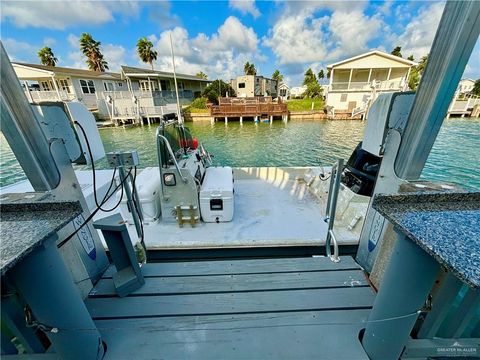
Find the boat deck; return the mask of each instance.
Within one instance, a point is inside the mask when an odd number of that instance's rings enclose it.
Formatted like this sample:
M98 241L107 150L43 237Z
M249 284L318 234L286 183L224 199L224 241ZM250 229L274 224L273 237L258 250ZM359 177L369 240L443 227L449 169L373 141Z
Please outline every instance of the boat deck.
M146 281L144 286L125 298L115 296L112 277L114 267L110 267L91 292L86 304L108 348L105 359L159 359L216 359L294 359L368 359L358 339L359 332L364 326L374 300L374 293L367 283L363 272L351 257L344 256L339 263L334 263L325 257L287 258L151 263L144 265L142 270Z

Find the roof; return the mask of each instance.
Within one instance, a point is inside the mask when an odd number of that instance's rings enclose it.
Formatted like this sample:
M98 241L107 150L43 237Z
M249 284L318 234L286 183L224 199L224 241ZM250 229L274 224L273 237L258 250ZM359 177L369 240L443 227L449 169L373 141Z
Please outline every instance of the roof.
M132 77L145 77L149 76L156 77L166 77L173 78L174 74L171 72L160 71L148 69L125 66L121 65L122 72L125 76ZM179 79L188 80L192 80L204 82L211 82L211 80L201 78L194 75L190 75L186 74L176 73L176 77Z
M365 57L373 55L377 55L385 57L389 59L403 63L409 65L414 66L418 65L418 63L385 52L377 50L374 50L369 52L358 55L332 64L327 65L327 69L330 68L346 63Z
M24 63L16 62L11 63L18 66L36 69L50 74L51 75L56 74L74 76L80 76L92 78L112 78L121 79L121 74L112 72L100 72L88 70L63 67L53 66L49 66L37 64Z

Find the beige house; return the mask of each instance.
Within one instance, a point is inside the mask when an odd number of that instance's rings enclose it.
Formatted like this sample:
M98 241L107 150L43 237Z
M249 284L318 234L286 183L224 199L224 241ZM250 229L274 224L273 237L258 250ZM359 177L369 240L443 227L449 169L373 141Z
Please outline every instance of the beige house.
M127 90L126 82L121 77L120 73L106 72L97 72L88 70L47 66L35 64L21 63L11 63L17 76L22 83L27 96L31 102L55 101L62 100L77 100L82 102L85 106L91 110L98 109L97 100L98 92L107 91L118 91Z
M252 75L244 75L238 77L235 79L231 79L230 83L232 87L235 91L237 97L245 97L266 96L277 97L278 93L278 86L277 81L272 79L266 78L262 76Z
M285 100L289 99L290 95L290 87L285 83L283 82L282 81L278 87L278 97L285 101Z
M30 102L35 103L50 101L69 101L74 100L82 102L89 109L97 112L99 118L115 121L122 120L139 120L143 118L158 118L163 114L168 104L176 104L174 78L173 73L123 66L121 73L95 71L21 63L11 63L18 77ZM182 74L177 74L177 83L179 91L180 105L187 105L208 85L209 81L192 75Z
M330 73L330 81L326 95L326 104L333 107L336 112L352 112L357 111L358 113L367 108L368 104L376 98L379 93L386 92L406 91L408 88L408 80L411 68L418 63L380 51L375 50L326 66Z
M475 80L469 79L461 79L459 82L459 84L457 90L459 94L466 94L470 93L473 89L475 84Z

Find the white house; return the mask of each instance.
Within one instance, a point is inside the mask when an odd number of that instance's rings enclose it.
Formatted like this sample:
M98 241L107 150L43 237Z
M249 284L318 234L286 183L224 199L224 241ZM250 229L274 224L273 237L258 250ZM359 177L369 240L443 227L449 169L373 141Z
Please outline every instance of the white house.
M305 85L301 86L293 87L290 89L290 97L293 98L301 98L307 89L307 86Z
M47 66L35 64L21 63L14 62L12 65L20 81L23 82L23 86L27 96L31 102L36 102L62 100L76 100L80 101L88 108L92 110L97 108L97 92L106 91L116 91L127 90L126 82L121 77L120 73L106 72L97 72L88 70L59 67Z
M285 83L283 82L282 81L278 87L278 97L285 101L286 100L290 97L290 87Z
M469 79L461 79L459 82L459 84L457 90L460 94L466 94L470 93L473 89L475 82L475 80Z
M27 97L31 103L38 103L48 101L63 101L76 100L81 102L92 111L97 111L98 117L103 119L120 120L146 118L158 118L163 114L165 105L176 103L176 99L173 73L123 66L121 73L107 72L98 72L87 70L22 63L12 63L17 76L22 83ZM183 105L190 103L208 85L209 81L192 75L182 74L177 74L177 80L180 102Z
M334 107L335 112L351 112L355 109L367 108L369 102L374 100L380 92L389 92L404 91L408 89L408 79L412 67L418 65L415 62L377 50L369 52L328 65L327 68L330 72L330 81L326 95L326 105Z

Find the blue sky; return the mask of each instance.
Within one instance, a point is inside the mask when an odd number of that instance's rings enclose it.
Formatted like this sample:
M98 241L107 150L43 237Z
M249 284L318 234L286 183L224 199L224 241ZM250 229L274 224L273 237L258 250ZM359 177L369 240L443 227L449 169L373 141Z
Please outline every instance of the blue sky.
M177 71L187 73L205 72L211 80L218 77L228 79L242 73L245 61L254 62L260 75L269 76L278 68L291 86L299 85L307 68L312 67L316 72L328 64L374 49L390 51L396 46L401 46L403 57L413 54L416 59L428 53L444 6L444 2L424 1L255 1L128 1L1 1L1 39L12 60L38 63L37 50L43 46L50 46L59 60L58 66L86 68L85 61L78 47L78 39L82 32L89 32L96 40L101 41L104 55L112 71L118 71L120 65L143 66L135 52L136 41L143 36L150 38L159 54L155 69L172 70L168 36L172 32L175 45ZM480 46L478 42L463 77L480 78Z

